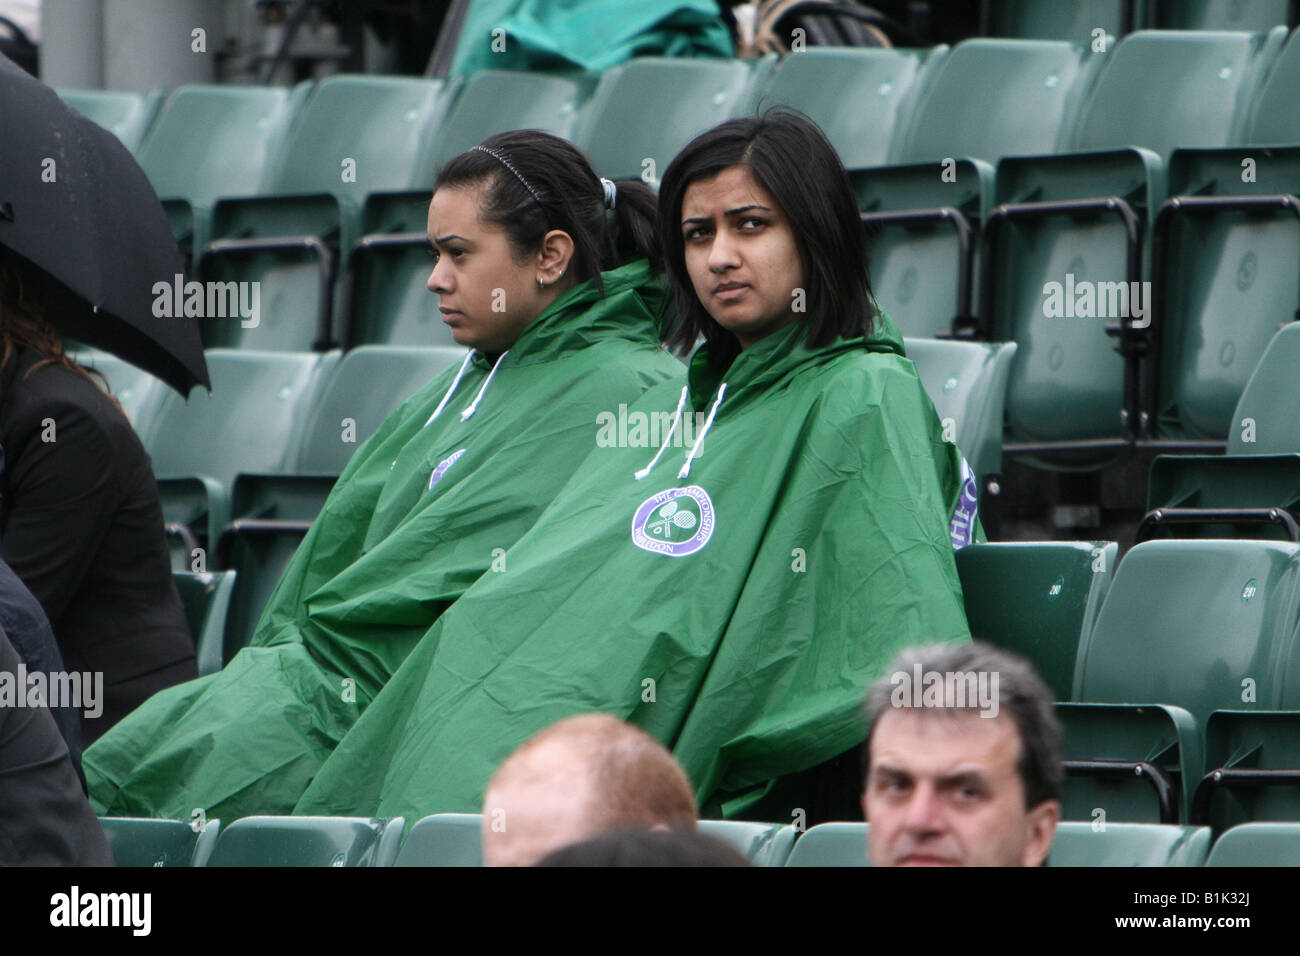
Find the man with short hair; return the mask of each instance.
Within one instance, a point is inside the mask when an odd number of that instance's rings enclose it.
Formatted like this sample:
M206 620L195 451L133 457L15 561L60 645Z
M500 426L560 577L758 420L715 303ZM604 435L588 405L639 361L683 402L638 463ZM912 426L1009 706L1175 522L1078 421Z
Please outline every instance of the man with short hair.
M965 645L936 645L905 650L869 690L865 713L868 729L863 810L869 825L868 852L874 866L919 865L1040 866L1047 857L1060 816L1063 779L1063 733L1054 713L1051 693L1025 659L979 642Z
M647 733L606 714L586 714L557 722L529 739L508 757L488 784L483 809L482 834L485 866L530 866L552 851L610 831L634 828L652 830L695 828L696 814L693 789L674 757Z

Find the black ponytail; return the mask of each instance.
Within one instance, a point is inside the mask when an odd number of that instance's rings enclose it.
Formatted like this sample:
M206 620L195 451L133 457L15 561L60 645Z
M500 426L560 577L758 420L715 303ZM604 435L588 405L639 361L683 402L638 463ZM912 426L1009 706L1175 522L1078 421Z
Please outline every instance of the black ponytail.
M438 172L434 190L487 183L481 218L504 229L517 261L522 262L538 250L546 233L556 228L569 234L575 246L569 269L578 282L592 279L603 296L605 292L600 274L636 258L648 258L654 271L661 271L662 263L657 224L658 201L653 191L636 179L617 182L614 210L606 209L604 188L584 154L565 140L541 130L517 130L494 135L475 148L455 156Z

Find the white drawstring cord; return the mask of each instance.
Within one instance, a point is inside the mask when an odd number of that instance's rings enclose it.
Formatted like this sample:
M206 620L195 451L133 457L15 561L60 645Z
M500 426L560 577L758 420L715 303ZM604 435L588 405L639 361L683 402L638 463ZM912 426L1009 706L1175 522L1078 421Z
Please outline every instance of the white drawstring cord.
M635 472L635 479L640 480L647 476L661 457L668 446L680 422L688 393L688 386L683 386L673 422L658 451L646 467Z
M443 410L454 393L476 351L471 349L465 358L456 376L439 404L425 424L425 428L434 421Z
M475 412L482 398L501 363L509 353L508 350L499 357L479 391L469 406L464 409L461 414L461 418L462 422L467 421Z
M724 382L720 386L715 400L703 427L688 456L684 465L677 475L678 479L684 479L688 477L692 461L696 456L713 421L716 413L725 393L726 383Z

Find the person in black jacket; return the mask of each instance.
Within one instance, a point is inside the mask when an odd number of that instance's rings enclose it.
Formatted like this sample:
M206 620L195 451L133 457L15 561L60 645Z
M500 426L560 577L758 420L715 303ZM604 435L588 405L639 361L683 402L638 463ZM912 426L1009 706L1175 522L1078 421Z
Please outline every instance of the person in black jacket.
M67 747L47 707L18 706L8 703L0 706L0 866L25 865L62 865L111 866L114 862L104 833L94 814L73 769ZM20 658L6 635L0 630L0 675L13 675L19 670Z
M39 283L16 257L0 255L0 438L6 466L0 488L0 553L39 601L50 621L68 671L103 674L104 707L99 718L82 717L82 743L87 746L156 691L198 677L193 642L171 574L159 496L150 460L120 406L63 349L61 339L39 301Z

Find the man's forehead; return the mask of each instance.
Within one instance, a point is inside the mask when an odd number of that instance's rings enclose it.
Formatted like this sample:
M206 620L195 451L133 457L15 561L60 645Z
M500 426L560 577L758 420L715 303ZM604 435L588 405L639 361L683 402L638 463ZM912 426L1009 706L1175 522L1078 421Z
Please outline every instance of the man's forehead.
M1003 714L993 718L980 717L978 712L970 712L900 708L889 708L878 717L871 739L872 769L882 766L915 774L940 775L977 771L996 776L1015 773L1020 755L1019 732L1013 719Z

